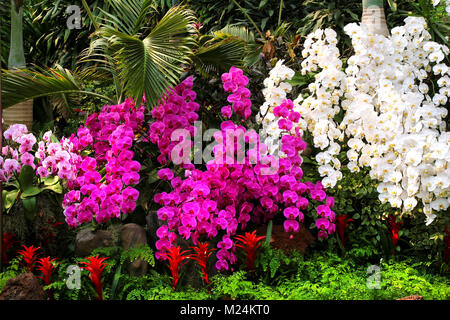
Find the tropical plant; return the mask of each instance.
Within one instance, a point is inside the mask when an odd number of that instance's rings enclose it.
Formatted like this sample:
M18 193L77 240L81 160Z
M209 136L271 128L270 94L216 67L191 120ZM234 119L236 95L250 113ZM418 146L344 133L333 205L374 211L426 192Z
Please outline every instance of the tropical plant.
M36 251L40 249L40 247L34 247L33 245L27 248L24 244L23 246L23 250L18 251L18 253L21 257L23 261L21 264L24 266L27 272L32 272L35 267L35 264L37 260L38 254L36 254Z
M173 290L175 291L180 278L180 273L179 275L180 270L185 263L184 260L189 259L189 255L185 255L189 250L182 251L180 246L168 248L166 252L161 254L161 256L169 261L169 268L171 272L172 276L172 281L171 285Z
M246 259L245 263L251 275L253 275L255 271L255 261L257 254L257 250L262 244L261 240L265 239L265 236L256 236L256 230L250 233L247 232L243 235L239 235L235 237L238 242L236 246L242 249L245 253Z
M202 74L222 71L229 66L241 63L245 48L244 43L235 37L197 36L195 26L195 18L192 12L183 6L171 7L158 23L154 17L158 12L152 0L134 1L130 0L120 1L107 0L110 7L108 12L99 8L100 15L95 15L84 0L83 5L88 14L94 30L90 46L82 52L78 67L73 71L58 67L46 70L36 68L22 75L14 75L4 70L5 82L3 96L5 108L17 101L26 101L32 97L61 96L66 106L72 107L75 103L69 97L85 94L103 98L107 103L119 103L127 97L131 97L140 102L145 95L144 102L150 107L155 106L164 91L177 83L194 57ZM115 90L113 97L106 97L84 90L87 80L95 80L114 84Z
M193 247L190 248L193 249L195 253L190 256L190 259L192 259L196 261L200 267L202 272L202 277L204 280L206 285L209 285L210 283L208 272L208 260L212 253L212 252L216 250L215 248L211 249L208 248L209 244L208 242L203 243L199 242L197 246Z
M100 258L99 256L92 256L87 258L88 262L84 261L80 262L86 266L81 268L88 270L90 274L89 277L94 285L97 296L96 299L99 300L103 300L103 283L101 278L103 271L107 265L104 261L108 259L108 257L104 257Z

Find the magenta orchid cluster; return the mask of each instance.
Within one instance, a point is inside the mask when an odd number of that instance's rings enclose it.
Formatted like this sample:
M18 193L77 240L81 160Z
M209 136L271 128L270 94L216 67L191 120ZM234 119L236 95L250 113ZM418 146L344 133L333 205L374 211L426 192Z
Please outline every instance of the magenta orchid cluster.
M245 119L250 118L251 114L251 108L252 104L250 99L251 93L247 87L249 80L243 73L242 69L231 67L229 73L222 74L221 78L223 83L224 91L227 92L231 92L232 94L228 96L227 101L232 104L222 107L221 111L222 115L228 119L230 119L232 115L233 111L239 116Z
M286 156L279 159L272 155L267 154L267 146L259 142L259 135L253 130L249 130L230 121L226 121L221 124L221 131L216 132L214 138L217 144L213 149L215 158L208 162L205 171L194 169L185 171L185 179L175 176L172 170L168 168L161 169L158 173L159 178L169 181L174 191L155 194L154 201L162 206L157 213L160 220L168 222L156 231L159 239L156 243L158 259L164 259L164 253L173 246L178 236L193 240L195 245L202 236L209 239L219 236L216 269L227 270L236 261L234 237L239 227L243 230L251 220L255 223L266 222L282 211L286 219L283 226L287 232L298 232L309 202L308 197L315 201L326 202L316 207L320 217L316 222L321 239L334 232L334 213L331 209L334 205L334 199L326 195L325 189L321 183L301 182L304 173L300 167L302 160L299 153L306 148L306 143L302 140L299 128L293 126L300 120L300 114L293 111L293 103L288 100L274 110L280 118L279 127L287 132L281 139L281 149ZM246 143L251 146L247 152L243 149ZM241 74L232 67L233 75Z
M145 106L137 108L133 100L127 99L122 104L104 106L101 112L93 114L87 118L85 125L79 128L76 135L70 136L70 141L74 147L74 151L81 155L81 159L76 164L76 168L73 179L69 179L67 184L69 191L64 195L63 206L67 224L72 227L76 227L84 223L90 222L94 217L98 223L103 223L115 217L119 218L121 214L131 213L135 208L139 192L131 186L139 183L140 177L139 173L141 166L139 162L133 160L134 152L130 150L136 140L136 136L143 128Z
M275 116L280 118L278 121L278 127L282 130L283 134L281 140L281 150L287 157L283 159L288 159L296 166L300 165L302 161L299 152L303 151L306 147L306 143L302 140L302 135L299 128L296 124L298 124L301 117L300 113L294 111L294 104L290 99L282 101L281 105L274 108L273 112ZM306 182L306 191L313 200L321 201L326 200L326 204L319 205L316 210L319 217L316 221L316 226L319 230L318 234L318 238L325 239L331 234L335 233L335 213L330 209L334 207L334 198L326 196L325 189L319 180L315 185L310 182ZM285 231L298 231L298 224L297 219L303 221L304 214L292 206L284 209L284 214L287 219L284 224ZM296 207L302 209L302 204L305 200L297 198L296 194L290 191L286 191L282 197L289 202L296 203Z
M64 138L59 142L51 142L52 132L48 131L43 135L42 140L38 142L38 150L33 154L33 147L36 145L37 139L32 133L28 133L27 127L22 124L13 124L3 133L7 143L13 142L20 146L16 149L9 145L2 148L2 157L0 157L0 162L3 166L0 172L0 181L7 182L16 174L20 174L21 168L25 165L29 165L36 171L36 175L41 178L45 178L49 176L57 176L62 179L72 179L75 166L80 157L72 152L72 145L68 139Z
M192 137L195 133L195 128L192 124L199 118L196 112L199 108L199 104L195 102L196 94L192 89L193 85L193 77L190 76L181 83L168 91L162 99L162 103L152 110L152 117L156 120L150 125L149 136L150 141L159 147L160 153L157 159L160 164L165 165L168 161L172 161L171 154L174 147L182 141L172 141L172 135L176 129L186 129ZM180 166L184 168L191 168L194 166L189 163L184 163ZM181 158L191 155L180 155Z

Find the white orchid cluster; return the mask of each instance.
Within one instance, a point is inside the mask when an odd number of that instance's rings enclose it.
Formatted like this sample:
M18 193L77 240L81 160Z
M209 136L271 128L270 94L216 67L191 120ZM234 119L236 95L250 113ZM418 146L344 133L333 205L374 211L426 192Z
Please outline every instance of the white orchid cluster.
M435 6L435 7L441 3L441 1L444 5L445 3L446 8L446 12L450 14L450 0L432 0L433 6Z
M319 30L308 36L303 53L302 73L316 72L315 81L308 86L312 94L304 100L300 97L295 100L295 108L307 122L307 128L314 138L314 146L322 151L316 155L324 186L333 187L342 176L341 164L337 158L342 144L346 142L350 149L347 153L348 167L351 171L359 171L361 167L369 167L371 178L381 181L378 187L379 199L384 203L389 202L392 207L400 208L405 212L411 212L421 201L428 225L436 217L433 211L447 210L450 205L450 132L446 131L447 102L450 95L450 68L443 61L450 51L447 47L432 41L423 18L407 17L404 26L394 28L390 37L370 34L364 25L348 24L344 30L351 38L355 54L348 59L344 72L339 50L336 46L336 34L332 29ZM438 91L432 96L430 92L432 74L437 78Z
M292 86L285 80L291 80L295 73L294 71L283 64L284 60L279 60L269 74L269 77L264 80L264 85L263 94L265 98L265 103L261 106L260 111L256 116L256 120L258 123L262 123L262 135L264 136L263 141L268 147L268 152L273 155L276 154L281 155L282 153L279 149L280 145L279 143L283 131L279 128L278 123L279 117L276 117L273 113L273 108L280 105L287 97L287 94L291 92Z

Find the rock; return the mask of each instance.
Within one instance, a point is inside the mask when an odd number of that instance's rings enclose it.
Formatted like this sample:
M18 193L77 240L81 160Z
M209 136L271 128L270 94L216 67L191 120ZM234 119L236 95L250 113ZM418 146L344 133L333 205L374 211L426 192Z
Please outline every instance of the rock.
M111 231L107 230L98 230L93 232L88 228L81 230L77 233L75 243L75 255L79 257L86 257L90 255L94 249L102 247L108 247L113 245L113 239Z
M425 299L421 296L417 295L410 295L412 296L403 297L405 298L395 299L398 300L423 300Z
M145 229L141 226L137 224L133 223L129 223L122 226L120 230L120 237L122 246L124 250L126 250L134 246L142 244L147 244L147 238ZM147 273L148 267L148 263L142 259L138 259L133 262L128 264L128 272L132 275L137 276L141 276Z
M314 236L302 225L301 225L298 233L292 233L292 239L290 239L291 234L286 232L282 225L273 225L272 232L271 242L271 247L283 250L286 254L293 249L298 251L302 254L304 254L308 246L315 241ZM265 225L258 228L257 233L259 235L266 235L267 225Z
M8 280L1 293L0 294L0 300L45 300L46 298L45 294L42 287L39 282L36 276L31 273L26 273L18 276L14 278Z

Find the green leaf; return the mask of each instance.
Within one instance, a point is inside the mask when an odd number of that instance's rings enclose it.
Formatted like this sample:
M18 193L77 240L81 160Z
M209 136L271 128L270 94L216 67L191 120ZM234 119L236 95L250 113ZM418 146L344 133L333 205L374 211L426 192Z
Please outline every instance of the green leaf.
M30 186L32 187L29 187L21 193L21 199L23 200L30 197L34 197L39 194L42 190L39 188L35 186Z
M55 183L55 184L48 186L45 187L41 189L42 191L45 190L49 190L54 192L58 194L62 194L63 193L63 189L60 183Z
M245 52L245 44L241 39L230 37L219 41L212 41L200 47L194 58L194 62L199 72L206 77L211 77L212 75L227 71L233 66L238 67L242 65Z
M286 80L286 82L287 82L293 86L301 86L305 85L309 83L308 78L309 77L301 75L301 73L295 73L295 74L291 80Z
M59 177L57 176L49 176L43 179L44 181L44 185L46 186L50 186L55 184L59 181Z
M390 0L388 0L388 3L390 7L393 11L394 12L398 11L397 10L397 5L396 1Z
M24 191L32 187L33 185L33 181L35 177L36 176L35 171L32 167L28 165L24 165L21 169L18 179L22 191Z
M72 73L68 70L58 66L54 69L44 69L40 68L24 69L19 72L8 70L2 70L2 93L3 108L7 108L13 105L32 99L43 97L57 97L63 95L77 95L84 94L94 96L114 104L114 100L98 94L84 90L81 84L82 76L76 71Z
M140 103L144 94L148 104L152 107L156 105L160 97L166 89L177 84L184 69L184 65L191 63L192 49L195 43L191 34L195 20L193 13L183 7L172 7L144 39L140 39L138 35L129 35L116 29L115 25L106 25L101 28L100 35L107 40L120 78L123 82L126 94Z
M29 218L33 218L31 217L34 216L36 209L36 197L29 197L31 198L22 199L22 203L23 203L25 209L29 216Z
M267 4L268 0L262 0L259 5L258 9L261 9Z
M116 290L118 286L121 275L122 264L121 266L120 264L118 268L115 273L111 288L111 298L113 301L116 297Z
M19 190L8 191L4 190L2 191L3 205L7 212L9 211L15 202L18 196Z

